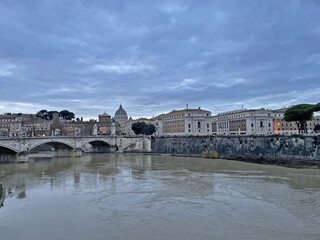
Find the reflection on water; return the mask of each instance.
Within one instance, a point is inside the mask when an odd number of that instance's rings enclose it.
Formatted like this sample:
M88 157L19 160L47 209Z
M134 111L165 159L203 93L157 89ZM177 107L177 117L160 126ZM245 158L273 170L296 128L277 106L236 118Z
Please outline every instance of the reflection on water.
M4 202L5 198L5 189L1 182L0 183L0 208L3 207Z
M320 219L320 171L307 169L302 170L232 161L135 154L94 154L76 158L36 158L28 164L0 164L0 180L6 187L6 198L4 206L0 212L1 239L92 239L245 239L318 239Z

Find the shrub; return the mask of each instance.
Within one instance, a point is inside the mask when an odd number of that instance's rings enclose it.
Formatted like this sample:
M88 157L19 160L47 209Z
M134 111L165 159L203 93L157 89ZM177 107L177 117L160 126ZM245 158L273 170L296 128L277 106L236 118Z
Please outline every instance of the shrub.
M215 151L215 150L212 150L208 151L202 152L202 156L206 158L218 158L219 156L218 152Z

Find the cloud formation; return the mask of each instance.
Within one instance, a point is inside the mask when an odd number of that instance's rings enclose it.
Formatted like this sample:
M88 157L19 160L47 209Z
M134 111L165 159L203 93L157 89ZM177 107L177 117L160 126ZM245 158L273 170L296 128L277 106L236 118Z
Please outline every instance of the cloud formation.
M314 0L272 0L264 1L248 0L242 1L232 0L200 1L196 0L142 1L64 1L44 1L2 0L0 6L0 112L36 112L43 108L60 110L68 109L83 117L92 118L106 110L112 116L121 102L128 113L134 117L149 116L185 107L186 102L191 107L201 107L216 113L240 108L243 104L246 108L266 107L275 108L303 102L313 103L319 102L320 62L320 3Z

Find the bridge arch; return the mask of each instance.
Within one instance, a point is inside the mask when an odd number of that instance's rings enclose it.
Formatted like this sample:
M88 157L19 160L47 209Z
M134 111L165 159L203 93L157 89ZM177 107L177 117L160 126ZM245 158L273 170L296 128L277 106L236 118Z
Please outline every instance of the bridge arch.
M0 154L2 153L17 154L18 152L18 150L13 147L2 144L0 144Z
M83 141L81 148L84 149L85 149L85 145L89 144L93 147L93 151L96 152L111 152L118 151L119 149L119 148L115 143L115 145L111 143L108 140L104 139L90 139L92 140L88 140L84 142Z
M61 146L67 146L67 148L72 149L76 148L71 144L67 142L59 140L48 140L46 141L42 141L27 147L27 152L29 152L33 150L35 148L42 145L47 144L55 148L60 145Z

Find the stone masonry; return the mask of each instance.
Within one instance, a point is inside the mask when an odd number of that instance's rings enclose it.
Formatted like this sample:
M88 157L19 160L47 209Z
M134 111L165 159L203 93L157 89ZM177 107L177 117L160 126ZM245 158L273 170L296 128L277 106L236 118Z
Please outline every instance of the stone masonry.
M320 136L304 136L300 135L292 136L287 136L274 135L270 136L214 136L192 137L156 137L152 139L152 148L153 152L162 153L191 153L198 154L208 150L214 150L218 152L221 157L236 156L247 156L270 157L307 160L320 160Z

